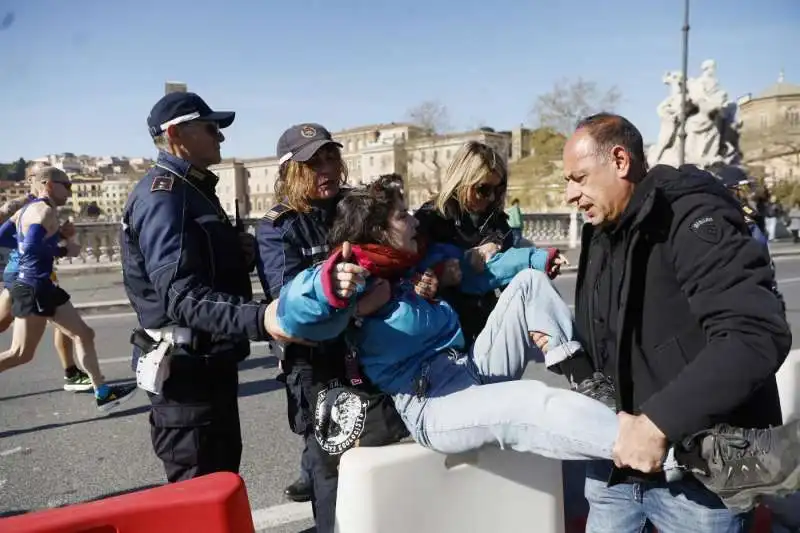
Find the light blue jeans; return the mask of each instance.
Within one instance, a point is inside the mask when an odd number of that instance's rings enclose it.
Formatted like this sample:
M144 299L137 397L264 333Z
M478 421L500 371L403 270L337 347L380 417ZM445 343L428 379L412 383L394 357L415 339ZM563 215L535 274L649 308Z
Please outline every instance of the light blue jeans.
M618 428L617 415L603 404L572 391L550 387L540 381L520 380L527 363L532 360L542 361L543 355L530 338L529 332L540 331L550 336L545 362L550 366L574 353L580 346L573 338L573 323L570 311L547 277L538 271L526 270L517 275L504 291L469 354L441 354L427 365L428 390L422 397L416 395L410 383L408 391L394 395L395 404L415 440L422 445L443 453L459 453L491 444L562 460L610 458Z
M585 533L652 533L654 525L660 533L744 533L749 532L753 516L752 512L736 515L726 508L719 498L692 477L668 484L664 482L630 483L607 486L613 463L609 461L593 461L588 464L585 486L585 495L590 507Z

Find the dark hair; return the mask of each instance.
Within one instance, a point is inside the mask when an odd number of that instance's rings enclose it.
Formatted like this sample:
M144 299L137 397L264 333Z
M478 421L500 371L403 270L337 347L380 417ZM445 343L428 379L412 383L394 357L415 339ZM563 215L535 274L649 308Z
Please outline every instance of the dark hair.
M403 178L398 174L387 174L381 176L372 183L362 187L351 189L338 203L336 216L328 238L333 248L347 241L353 244L387 244L386 234L390 217L392 213L404 199L403 186Z
M520 202L518 198L514 198L511 203L512 205L519 204Z
M610 113L602 112L583 118L576 126L576 131L585 129L597 145L598 154L607 157L607 152L615 145L622 146L627 152L631 160L631 174L628 179L635 182L644 177L647 172L648 168L644 152L644 145L642 136L638 129L628 120L622 116Z

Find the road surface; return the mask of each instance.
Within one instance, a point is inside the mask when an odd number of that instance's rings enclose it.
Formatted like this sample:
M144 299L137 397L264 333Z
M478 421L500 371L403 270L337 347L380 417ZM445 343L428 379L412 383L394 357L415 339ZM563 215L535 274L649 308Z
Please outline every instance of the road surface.
M163 470L152 452L149 437L146 396L141 393L118 413L103 417L97 413L91 394L66 392L61 389L62 374L48 333L32 363L0 375L0 514L6 515L94 499L150 487L163 483ZM242 468L255 516L264 530L273 533L295 533L311 526L308 504L289 504L282 498L282 489L296 476L301 440L288 430L282 385L273 379L277 376L276 360L268 353L266 343L255 343L253 355L241 365L240 406L244 445ZM111 315L95 315L88 318L97 333L97 343L105 376L113 382L131 380L129 333L136 323L130 312ZM800 322L800 256L777 259L779 283L788 303L788 314L796 339ZM526 378L544 379L553 384L564 386L563 378L545 372L535 364L526 371ZM565 300L572 303L574 295L574 274L566 274L556 282ZM0 335L0 346L10 346L10 332Z

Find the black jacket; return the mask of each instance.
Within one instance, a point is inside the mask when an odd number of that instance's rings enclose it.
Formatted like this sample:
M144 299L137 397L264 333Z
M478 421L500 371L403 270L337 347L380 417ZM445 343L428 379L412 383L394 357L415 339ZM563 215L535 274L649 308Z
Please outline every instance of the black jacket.
M222 208L214 190L218 177L206 170L197 169L186 161L161 151L156 163L137 184L127 199L122 218L121 247L123 278L125 289L142 327L154 329L172 325L191 328L196 336L197 351L205 355L221 355L244 359L250 352L249 340L266 340L268 336L263 324L266 304L253 301L249 272L252 268L246 263L235 228ZM134 349L134 360L140 351Z
M281 288L288 283L301 271L323 261L328 258L330 249L328 241L328 234L334 219L338 202L348 190L343 190L340 195L331 201L315 202L308 213L301 213L282 203L278 203L270 209L256 227L256 237L258 248L256 268L265 294L269 300L280 297ZM343 340L332 340L312 348L298 344L288 344L284 350L284 356L291 363L298 360L308 361L315 360L315 367L319 369L320 380L324 380L329 372L337 372L338 368L330 371L324 363L326 358L315 358L314 356L330 353L343 354L345 350ZM335 366L333 358L329 358L330 366Z
M448 243L466 250L488 242L494 242L506 250L512 247L513 240L507 220L507 215L501 210L492 210L481 219L475 220L467 213L463 212L455 200L451 200L446 204L445 215L438 211L432 202L425 203L414 215L420 223L417 231L433 242ZM463 332L468 343L472 343L485 325L489 315L497 303L497 297L494 292L481 296L463 294L456 288L447 288L440 291L440 296L453 306L459 317Z
M740 205L713 176L688 165L677 169L659 165L652 169L636 189L631 202L613 231L584 226L576 290L576 326L579 337L599 367L617 383L618 407L628 412L646 414L673 442L721 421L750 428L781 424L781 412L774 375L791 349L791 334L778 299L771 289L774 277L767 252L750 236ZM603 323L612 325L613 334L606 338ZM596 310L617 307L604 317ZM611 267L602 269L604 255Z

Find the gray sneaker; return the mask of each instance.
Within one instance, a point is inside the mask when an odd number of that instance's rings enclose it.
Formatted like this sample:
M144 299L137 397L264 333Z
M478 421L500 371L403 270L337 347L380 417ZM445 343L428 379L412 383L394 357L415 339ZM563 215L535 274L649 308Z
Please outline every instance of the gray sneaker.
M800 419L784 425L767 429L744 429L723 424L695 436L693 441L700 444L700 454L706 463L706 471L691 469L695 476L710 490L716 493L727 507L737 513L748 511L757 505L759 498L766 495L781 496L798 491L800 487Z
M579 384L573 388L577 392L605 404L614 411L617 412L616 399L616 391L613 382L603 374L599 372L595 372L591 377L584 380Z

